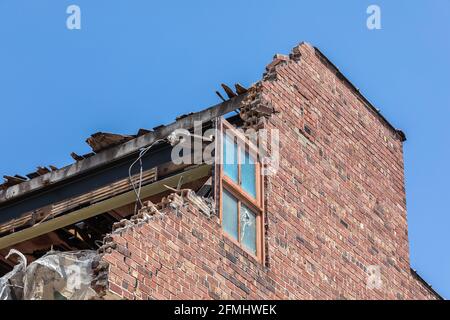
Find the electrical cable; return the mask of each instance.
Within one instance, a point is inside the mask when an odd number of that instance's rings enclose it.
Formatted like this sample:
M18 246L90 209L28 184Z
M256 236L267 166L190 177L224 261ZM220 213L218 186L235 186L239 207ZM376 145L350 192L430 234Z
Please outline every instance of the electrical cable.
M176 145L184 139L178 136L174 130L167 138L163 139L159 139L155 141L147 147L141 149L138 158L133 162L129 168L129 179L136 197L135 207L134 212L137 213L138 205L143 208L143 204L140 197L141 190L142 186L143 168L142 158L155 144L163 141L167 141L172 146ZM139 162L139 181L137 189L133 180L132 175L132 168ZM195 138L210 142L214 141L212 137L206 137L200 136L193 134L189 134L189 136Z
M155 144L167 140L165 139L158 139L148 146L144 148L141 149L138 157L130 166L128 171L130 183L136 196L135 209L135 214L137 213L138 205L143 208L143 204L141 199L140 196L142 186L143 168L142 158ZM133 167L139 162L140 167L139 172L139 181L137 189L136 186L133 180L132 173L132 171Z

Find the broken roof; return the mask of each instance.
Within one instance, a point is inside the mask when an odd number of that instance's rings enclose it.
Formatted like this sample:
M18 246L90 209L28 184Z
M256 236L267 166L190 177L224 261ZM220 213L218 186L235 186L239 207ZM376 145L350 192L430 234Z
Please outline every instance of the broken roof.
M223 84L221 85L228 99L224 98L220 93L216 92L223 102L198 112L178 116L172 124L156 126L152 130L141 129L134 135L124 135L100 132L91 135L86 141L93 151L82 156L72 152L71 156L76 162L61 169L51 165L47 167L38 167L36 171L25 175L4 176L5 182L0 185L0 223L19 217L21 213L30 211L25 209L21 200L27 196L30 201L35 201L34 207L38 208L43 202L35 199L44 192L48 195L53 188L68 181L72 182L81 177L85 177L92 174L94 179L99 178L94 176L93 172L106 167L121 167L121 161L137 154L140 149L148 146L161 139L165 138L175 130L180 128L189 129L193 127L195 121L207 122L240 108L248 90L239 84L235 84L235 91ZM371 110L404 141L406 136L400 131L395 129L383 116L339 70L318 49L314 48L316 53L325 64L342 80L347 84L350 88L364 103ZM174 175L168 178L158 181L159 185L172 184L177 182L180 175ZM111 180L121 184L118 189L128 190L123 178L115 173L111 175L115 178ZM74 206L78 204L74 195L59 194L61 199L70 199L70 205ZM26 235L20 239L29 239L36 234L36 229L42 228L41 235L49 230L42 224L34 229L34 234ZM150 169L144 178L155 183L156 179L156 172ZM79 221L81 217L75 218L66 214L66 225ZM206 176L206 169L197 167L196 178ZM153 195L155 185L147 187L143 192L148 196ZM96 191L100 190L99 186L108 184L107 178L95 184ZM84 214L89 210L84 207L72 213ZM122 198L127 197L131 199L135 196L129 192L121 194ZM160 155L161 159L149 164L164 163L164 155ZM55 202L56 197L52 195L48 200ZM277 55L271 65L276 64L279 57ZM412 273L423 281L417 273ZM109 210L107 206L100 209ZM81 198L80 203L85 200Z
M215 118L226 114L234 110L238 109L243 98L242 94L234 97L226 101L201 111L187 115L177 117L176 121L168 125L164 125L156 127L152 130L140 129L136 135L126 136L115 134L98 132L94 134L86 140L94 152L84 155L71 154L72 158L76 161L74 164L58 169L53 166L53 171L44 167L38 167L37 171L27 175L28 178L18 175L14 176L4 176L6 181L0 186L0 204L7 202L13 199L55 184L64 180L71 178L115 161L134 153L158 140L166 137L175 130L181 128L189 129L193 127L195 121L207 122Z
M72 178L113 162L132 154L136 153L139 149L147 146L159 139L167 137L171 132L179 128L191 129L195 121L209 121L214 118L228 113L239 108L247 89L239 84L235 84L235 91L223 83L222 87L228 98L226 100L217 90L216 93L224 102L201 111L176 117L176 121L168 125L161 125L153 128L153 130L141 129L134 135L124 135L99 132L92 135L86 141L93 150L89 154L79 155L72 151L71 156L76 162L73 164L60 169L49 164L49 168L39 166L36 171L25 175L4 175L5 182L0 185L0 206L12 200ZM335 72L337 76L347 84L364 103L367 107L377 114L379 118L399 136L402 141L406 140L404 133L393 126L387 120L340 71L320 50L314 47L315 52L324 63ZM268 67L278 61L280 55L275 55L274 59Z

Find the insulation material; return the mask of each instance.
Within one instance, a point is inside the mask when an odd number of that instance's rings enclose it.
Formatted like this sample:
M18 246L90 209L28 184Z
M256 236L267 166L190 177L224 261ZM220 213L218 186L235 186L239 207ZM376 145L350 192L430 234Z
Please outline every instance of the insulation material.
M24 279L24 300L87 300L96 296L96 292L90 287L93 280L93 272L92 263L99 256L95 251L85 250L83 251L61 252L51 251L39 259L30 264L26 271Z
M13 270L8 273L0 278L0 300L17 300L23 299L23 279L27 265L27 261L24 255L15 249L11 249L7 256L4 258L8 259L11 255L15 254L19 257L18 264L14 266Z

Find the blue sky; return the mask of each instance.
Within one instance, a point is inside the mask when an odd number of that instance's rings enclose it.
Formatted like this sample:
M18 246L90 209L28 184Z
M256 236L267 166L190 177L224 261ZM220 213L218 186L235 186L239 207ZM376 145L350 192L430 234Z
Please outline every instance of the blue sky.
M450 217L448 208L450 172L449 166L450 104L450 0L387 1L375 0L317 1L233 1L199 0L195 1L93 0L0 0L0 174L29 173L38 165L64 166L71 162L70 152L85 153L90 151L83 140L96 131L135 133L140 127L147 128L172 121L176 115L202 109L219 101L214 92L222 83L250 85L260 79L265 67L275 53L288 53L293 46L302 41L307 41L320 48L392 123L406 132L405 155L409 230L412 266L445 297L450 298ZM79 5L82 13L82 30L67 30L66 25L66 7L71 4ZM382 29L369 31L366 27L366 9L371 3L381 6Z

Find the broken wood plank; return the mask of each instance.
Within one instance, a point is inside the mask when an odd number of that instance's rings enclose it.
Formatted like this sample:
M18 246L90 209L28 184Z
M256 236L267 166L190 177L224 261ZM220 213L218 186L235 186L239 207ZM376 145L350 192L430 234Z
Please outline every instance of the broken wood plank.
M0 189L2 189L4 190L10 187L21 183L28 180L26 178L18 176L12 176L4 175L3 177L5 180L5 182L1 184L0 185Z
M18 176L12 176L4 175L3 178L6 179L8 183L20 183L27 180L26 178L16 177Z
M38 168L37 166L37 171L36 171L39 175L43 175L50 172L50 170L48 168L39 166Z
M224 103L226 100L221 94L219 91L215 91L215 92Z
M233 90L226 85L225 84L221 84L222 87L227 95L230 99L237 96L233 91Z
M79 155L74 152L73 152L69 155L76 161L80 161L84 159L83 157Z
M37 172L33 172L25 175L27 176L25 177L29 177L27 178L32 179L40 176Z
M93 152L89 152L91 153L84 154L81 156L85 159L86 159L95 155L95 153Z
M126 135L115 134L111 133L97 132L87 139L86 140L87 144L91 147L94 152L97 153L101 152L101 151L109 148L123 143L135 138L134 136Z
M247 89L238 83L236 83L235 85L236 93L239 95L244 94L249 90Z
M151 132L151 130L149 130L141 128L141 129L138 130L137 135L138 137Z

